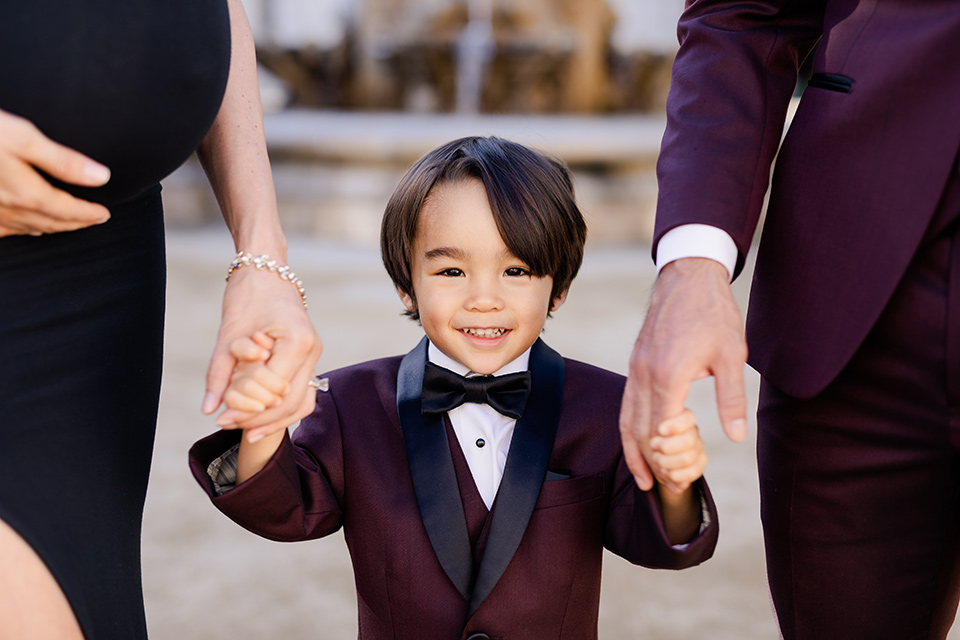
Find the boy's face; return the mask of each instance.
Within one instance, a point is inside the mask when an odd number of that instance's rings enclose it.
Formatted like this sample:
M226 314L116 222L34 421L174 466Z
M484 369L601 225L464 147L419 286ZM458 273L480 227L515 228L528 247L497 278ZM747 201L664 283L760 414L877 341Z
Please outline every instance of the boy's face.
M478 373L491 374L519 356L536 341L543 327L548 311L559 308L564 296L551 302L552 277L535 277L530 274L527 265L512 255L500 236L482 184L478 179L440 184L434 188L420 213L411 266L411 276L416 302L400 291L402 302L410 310L418 308L422 325L430 341L445 354Z

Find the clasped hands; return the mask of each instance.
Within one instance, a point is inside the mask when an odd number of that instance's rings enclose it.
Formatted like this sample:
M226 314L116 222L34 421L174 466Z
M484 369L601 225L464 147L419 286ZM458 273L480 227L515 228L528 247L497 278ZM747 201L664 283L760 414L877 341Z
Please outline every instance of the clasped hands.
M248 440L254 441L289 426L310 413L315 405L315 391L308 385L322 350L322 344L308 317L296 288L273 273L249 268L236 271L227 283L221 327L207 377L207 393L204 399L203 412L211 415L222 403L227 407L215 420L221 428L246 430ZM252 382L258 382L256 390Z
M620 428L625 459L639 487L645 490L653 489L655 480L674 494L682 492L701 474L692 475L697 467L702 474L707 454L702 453L701 463L678 471L670 439L664 437L664 433L673 433L679 425L695 424L695 416L684 406L692 381L710 376L715 378L718 413L725 433L732 441L741 442L746 436L746 403L743 372L746 356L742 319L731 292L727 270L716 261L700 258L685 258L665 265L657 282L649 310L632 354L620 418Z

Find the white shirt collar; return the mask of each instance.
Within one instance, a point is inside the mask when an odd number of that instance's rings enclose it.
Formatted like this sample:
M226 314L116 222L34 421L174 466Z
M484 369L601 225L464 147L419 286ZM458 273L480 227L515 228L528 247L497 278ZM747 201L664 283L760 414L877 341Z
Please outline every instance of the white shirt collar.
M428 345L428 361L445 368L458 374L465 377L476 374L468 369L468 367L448 356L430 342ZM493 375L504 375L528 370L531 346L516 359L508 363L494 373Z

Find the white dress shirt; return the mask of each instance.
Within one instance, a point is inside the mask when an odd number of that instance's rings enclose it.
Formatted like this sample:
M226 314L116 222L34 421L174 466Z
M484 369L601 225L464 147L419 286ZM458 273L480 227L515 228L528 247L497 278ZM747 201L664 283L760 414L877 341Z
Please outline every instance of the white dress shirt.
M678 259L692 257L709 258L721 263L728 270L728 277L732 279L737 261L738 253L736 245L731 236L718 227L702 224L685 224L672 229L662 236L657 246L656 268L658 275L665 265Z
M477 403L465 403L447 413L480 495L488 509L492 506L502 478L516 423L515 419L502 415L488 405ZM443 353L431 343L428 348L428 361L465 377L479 376L465 366ZM493 374L499 376L528 370L530 348Z

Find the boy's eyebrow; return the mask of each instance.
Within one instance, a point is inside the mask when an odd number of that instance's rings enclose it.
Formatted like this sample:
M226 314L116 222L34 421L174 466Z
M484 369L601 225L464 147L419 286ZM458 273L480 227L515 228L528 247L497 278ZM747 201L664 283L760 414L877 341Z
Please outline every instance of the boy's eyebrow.
M467 255L462 249L455 247L439 247L426 251L424 254L424 259L429 260L440 258L445 258L462 259Z

